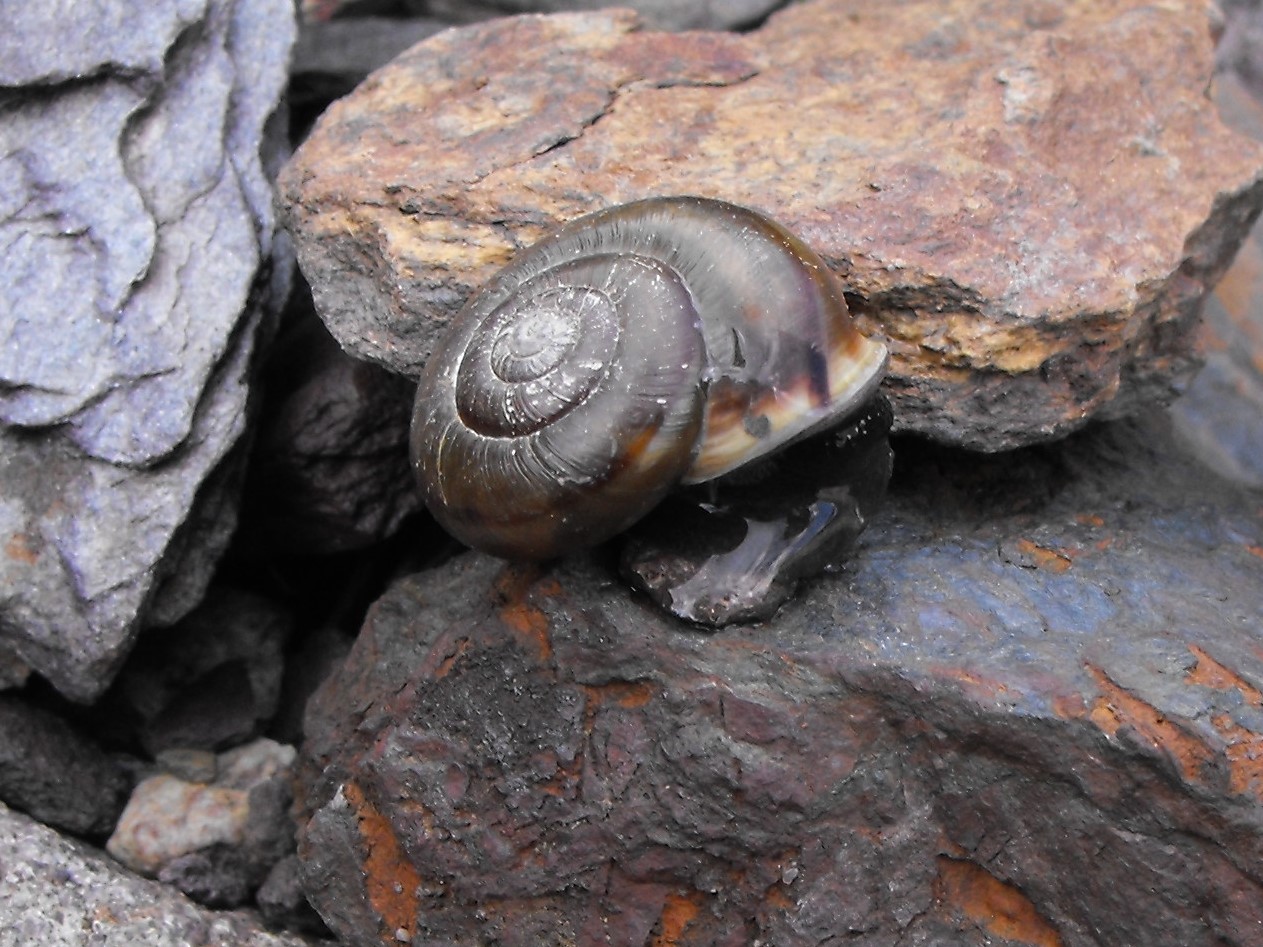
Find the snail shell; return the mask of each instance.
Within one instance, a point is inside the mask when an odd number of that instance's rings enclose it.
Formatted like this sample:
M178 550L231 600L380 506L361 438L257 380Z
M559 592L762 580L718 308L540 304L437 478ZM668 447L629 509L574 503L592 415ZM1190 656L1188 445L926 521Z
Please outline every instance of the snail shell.
M467 544L506 558L546 558L608 538L638 520L677 484L710 481L839 420L874 393L885 371L887 349L858 333L849 316L841 290L822 259L784 228L752 210L709 198L673 197L637 201L579 218L522 253L468 301L431 357L419 383L411 437L412 458L428 507L443 526Z

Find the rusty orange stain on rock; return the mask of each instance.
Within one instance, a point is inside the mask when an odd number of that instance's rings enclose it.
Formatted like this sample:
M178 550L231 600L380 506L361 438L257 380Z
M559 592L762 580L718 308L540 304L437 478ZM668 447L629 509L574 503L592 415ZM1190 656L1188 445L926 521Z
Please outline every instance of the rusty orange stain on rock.
M423 882L415 868L408 860L388 821L367 799L358 784L348 781L342 788L343 795L356 813L359 831L367 852L364 860L366 896L382 922L381 937L384 944L394 945L398 944L397 932L404 931L410 935L420 908L418 892Z
M548 662L553 655L549 620L542 610L529 599L532 593L551 597L561 594L561 587L555 578L543 576L541 566L533 564L508 564L495 581L495 593L502 604L499 610L500 618L522 645L533 650L541 663Z
M1205 768L1212 763L1213 752L1201 741L1171 721L1158 709L1114 683L1100 668L1088 664L1087 670L1101 691L1089 714L1089 718L1108 736L1115 737L1125 727L1156 750L1168 756L1179 768L1184 778L1190 781L1202 782Z
M1257 707L1263 706L1263 693L1231 669L1212 658L1206 651L1195 645L1190 645L1190 649L1197 659L1197 664L1187 674L1186 683L1203 686L1218 690L1237 690L1248 704Z
M1212 723L1225 741L1224 755L1229 773L1229 792L1238 795L1249 795L1263 802L1263 735L1255 733L1238 724L1227 714L1221 714L1212 718Z
M677 947L700 913L700 900L702 896L696 892L667 894L658 926L658 932L650 943L651 947Z
M1105 525L1105 521L1101 516L1094 514L1076 514L1075 521L1081 525L1097 527L1101 527Z
M444 658L435 670L433 676L436 681L447 676L458 661L469 651L471 645L470 638L462 637L457 642L451 653Z
M1252 796L1263 801L1263 736L1239 724L1226 712L1211 717L1211 723L1224 741L1223 753L1229 776L1229 791L1234 794ZM1263 706L1263 692L1230 668L1217 661L1201 648L1191 644L1190 649L1197 658L1197 663L1186 675L1186 683L1223 691L1237 691L1246 705L1257 708Z
M1071 567L1072 562L1070 556L1063 552L1045 547L1026 539L1021 539L1016 543L1019 550L1030 557L1036 567L1057 573L1063 573Z
M1247 551L1251 554L1259 558L1263 559L1263 546L1255 545L1251 544L1246 546Z
M632 682L615 681L599 685L584 685L583 690L593 704L611 701L624 708L635 709L647 705L655 694L655 689L649 683L636 681Z
M18 533L13 535L5 545L5 552L8 557L33 565L39 560L39 550L33 548L29 537L23 533Z
M991 935L1034 947L1061 947L1062 941L1056 929L1039 912L1033 903L1016 887L999 879L972 861L941 857L937 860L939 872L935 885L935 894L943 908L958 911Z

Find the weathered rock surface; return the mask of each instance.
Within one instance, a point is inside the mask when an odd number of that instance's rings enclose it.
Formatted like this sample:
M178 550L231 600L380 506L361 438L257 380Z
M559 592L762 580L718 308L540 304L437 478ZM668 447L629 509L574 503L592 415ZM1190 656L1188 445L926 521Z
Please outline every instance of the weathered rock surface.
M1224 475L1256 487L1263 487L1263 224L1257 224L1207 303L1199 335L1205 364L1172 409L1178 432L1208 464ZM1263 70L1251 68L1242 48L1243 21L1254 26L1256 45L1246 46L1263 62L1263 8L1256 7L1250 20L1241 14L1229 20L1229 30L1219 48L1220 57L1236 65L1236 71L1224 71L1215 78L1215 99L1227 124L1263 142Z
M407 443L414 387L407 379L345 354L310 310L279 336L264 376L266 403L244 497L245 529L252 541L282 553L312 555L359 549L387 537L397 529L404 517L421 506L408 458Z
M636 11L645 24L655 29L668 30L718 30L749 26L785 4L786 0L627 0L617 5ZM437 15L466 22L473 17L523 13L553 13L600 10L611 5L601 0L424 0L424 9Z
M199 902L222 908L243 905L266 879L273 866L293 851L293 825L288 812L291 797L289 783L295 749L264 739L219 755L215 778L209 783L194 783L166 774L154 775L137 785L107 845L108 852L132 870L168 882Z
M338 22L334 17L366 18L374 14L396 18L409 13L424 13L450 23L465 23L513 13L543 13L600 9L610 5L599 0L301 0L300 6L304 19L311 23ZM786 0L626 0L618 6L636 10L646 23L660 29L727 29L750 25L784 4Z
M196 603L231 529L239 459L229 453L244 428L248 365L260 321L282 295L289 274L274 232L269 164L280 152L271 121L284 86L294 13L284 0L161 0L65 5L15 3L3 3L0 80L7 89L0 124L0 229L0 440L0 638L25 662L75 699L90 699L107 685L141 621L171 621Z
M123 718L146 751L152 755L178 748L217 750L241 744L259 734L278 708L284 669L284 648L292 626L292 616L285 608L265 597L218 584L200 605L171 628L155 629L143 636L101 704L107 713Z
M132 947L221 947L300 947L321 942L296 935L269 933L255 915L246 912L220 913L201 908L168 886L137 877L89 846L63 838L45 827L0 805L0 886L5 894L0 899L0 947L100 947L105 944Z
M108 835L122 810L132 784L121 766L88 737L57 716L12 695L0 694L0 800L50 825L81 835Z
M1062 443L989 459L902 440L889 503L861 539L858 557L839 575L813 582L771 622L707 635L653 613L598 556L531 572L474 556L399 582L377 605L342 671L320 693L308 714L306 813L299 849L309 895L335 932L352 944L611 943L816 945L825 943L1254 944L1263 936L1263 657L1263 510L1258 497L1216 477L1178 449L1164 414L1091 428Z
M1190 338L1200 299L1223 271L1263 199L1263 150L1223 128L1204 92L1212 70L1210 30L1204 5L1118 2L1088 7L975 2L875 7L843 0L819 0L792 6L749 35L645 33L624 13L517 18L447 32L415 47L332 107L281 176L289 220L322 317L347 349L402 372L414 374L462 301L514 253L559 222L601 206L653 194L702 193L756 206L796 231L841 274L862 325L889 338L894 358L886 389L896 405L897 426L955 444L994 450L1065 434L1095 415L1114 415L1172 395L1171 385L1191 363Z

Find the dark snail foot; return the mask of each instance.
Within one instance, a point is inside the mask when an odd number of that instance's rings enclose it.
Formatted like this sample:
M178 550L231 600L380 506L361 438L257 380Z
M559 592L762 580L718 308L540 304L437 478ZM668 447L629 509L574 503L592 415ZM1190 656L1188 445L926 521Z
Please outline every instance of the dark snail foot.
M842 567L867 522L884 497L893 462L888 440L891 423L890 404L879 394L835 429L796 445L756 469L670 497L629 533L620 557L623 576L667 612L692 622L713 626L767 619L794 593L799 580Z

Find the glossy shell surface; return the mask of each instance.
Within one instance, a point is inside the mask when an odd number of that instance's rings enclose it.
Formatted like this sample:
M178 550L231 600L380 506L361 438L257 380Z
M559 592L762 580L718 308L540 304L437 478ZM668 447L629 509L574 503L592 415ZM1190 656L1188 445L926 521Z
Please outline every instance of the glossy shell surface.
M522 253L469 300L428 363L418 388L411 443L413 462L430 510L449 531L470 545L510 558L545 558L604 540L642 516L676 485L712 480L828 425L870 398L883 378L886 347L859 334L848 315L841 290L822 259L782 227L755 211L708 198L680 197L638 201L579 218Z

